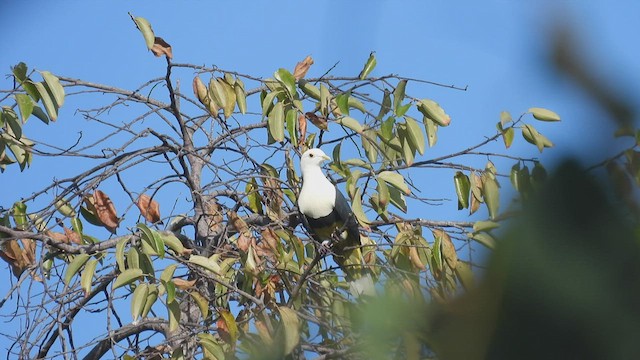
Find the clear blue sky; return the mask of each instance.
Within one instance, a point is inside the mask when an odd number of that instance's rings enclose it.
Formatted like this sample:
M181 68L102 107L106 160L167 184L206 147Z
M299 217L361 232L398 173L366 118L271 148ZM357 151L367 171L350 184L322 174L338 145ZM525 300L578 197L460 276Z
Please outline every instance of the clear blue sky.
M391 73L469 88L464 92L424 85L407 88L438 101L452 117L452 126L439 132L439 147L427 151L426 158L468 146L493 134L500 111L507 110L516 116L533 106L547 107L559 113L564 120L559 124L540 124L538 129L557 144L557 148L540 156L544 161L565 152L578 153L585 159L599 160L605 156L585 151L609 143L611 127L599 118L602 112L568 81L549 69L545 62L550 35L556 22L571 25L578 32L588 62L600 68L599 76L609 79L616 89L632 94L640 94L640 21L640 3L633 1L521 1L512 0L461 1L454 5L447 1L232 1L28 1L6 0L0 4L0 67L2 74L10 73L9 67L23 60L28 66L66 76L132 89L149 79L164 75L165 63L149 54L127 12L147 18L156 32L173 46L174 61L210 65L268 78L279 67L293 68L296 62L310 54L316 60L309 75L318 76L339 61L335 75L356 75L371 50L376 50L378 64L373 76ZM21 175L14 166L0 176L0 206L8 207L16 200L49 183L51 179L82 169L61 167L36 158L31 169ZM70 145L84 120L74 116L74 110L81 105L69 101L62 110L57 123L45 127L32 119L26 126L26 136L46 142ZM420 215L440 219L459 217L452 204ZM514 147L516 153L540 155L518 135ZM451 174L447 174L448 197L452 198ZM5 280L0 286L0 295L5 295L8 284ZM2 332L11 332L11 324L1 324ZM0 83L5 89L10 83L2 76ZM190 78L184 78L182 84L190 86ZM0 350L7 346L0 337Z

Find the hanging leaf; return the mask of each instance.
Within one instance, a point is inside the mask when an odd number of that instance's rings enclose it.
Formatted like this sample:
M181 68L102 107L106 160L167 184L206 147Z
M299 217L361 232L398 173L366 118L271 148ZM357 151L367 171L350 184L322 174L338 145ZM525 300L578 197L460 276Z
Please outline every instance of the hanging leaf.
M35 105L32 99L26 94L16 94L15 97L16 102L20 111L20 117L23 124L29 117L32 114L34 106Z
M178 301L172 301L167 304L167 307L169 315L169 331L172 332L178 330L180 321L180 312L181 314L179 303Z
M538 132L532 125L526 124L521 128L522 134L526 141L537 146L538 149L541 153L545 147L552 147L553 143L547 138L543 135Z
M489 216L493 221L497 217L499 209L499 189L497 181L489 176L485 173L482 177L482 189L484 200L486 204L489 211Z
M225 332L229 335L231 344L235 344L239 336L238 327L234 316L230 311L222 308L219 312L221 319L224 324L224 328Z
M214 117L218 115L219 109L218 105L215 102L209 92L206 86L197 75L193 80L193 89L194 93L200 102L207 110Z
M445 113L444 109L441 108L439 104L432 100L428 99L424 99L419 101L417 106L419 111L425 116L431 119L440 126L448 126L451 120L449 115Z
M388 112L392 110L391 107L391 101L390 92L386 89L384 89L383 100L382 98L381 107L378 115L376 118L377 120L381 120Z
M141 318L146 318L151 309L151 308L156 301L159 295L159 290L157 285L151 284L147 284L148 286L147 297L144 303L145 303L144 306L140 315Z
M36 87L36 89L48 115L51 121L56 121L58 116L58 108L51 96L46 86L43 82L36 82L32 84Z
M222 78L211 78L209 85L209 96L215 103L218 108L225 108L229 102L226 88L225 86L226 84Z
M64 281L67 286L69 286L71 280L78 272L82 267L89 259L90 255L83 253L75 256L68 266L65 273L64 277Z
M398 114L398 110L402 104L402 100L404 99L405 95L405 90L407 82L407 80L400 80L395 88L393 93L394 97L393 102L393 108L396 113L397 116L403 116Z
M297 111L294 109L290 109L286 111L285 121L287 130L291 142L294 147L298 147L297 130Z
M236 78L236 81L233 87L234 89L236 100L238 107L238 108L241 113L241 114L245 114L247 110L246 95L243 82L238 78Z
M458 210L465 209L469 207L469 198L471 186L469 177L465 175L458 170L454 176L454 183L457 196L458 200Z
M504 128L508 123L512 122L512 117L510 113L506 111L502 111L500 114L500 125Z
M365 64L359 75L359 80L364 80L371 72L375 67L377 63L375 56L375 52L371 52L368 59Z
M416 149L422 156L425 151L425 140L424 135L421 128L416 120L410 117L405 116L406 126L409 142L411 143L412 147Z
M117 216L115 208L109 197L103 192L97 189L93 194L93 205L95 206L96 214L98 218L105 228L109 230L110 232L115 233L117 226L118 228L119 220Z
M63 106L65 97L65 93L64 89L59 80L59 78L47 71L40 71L42 76L48 89L53 96L54 102L55 100L55 105L59 108Z
M397 189L403 192L404 194L409 195L411 192L402 175L396 172L390 171L383 171L378 174L378 177L382 179Z
M146 194L141 194L137 201L137 205L142 215L145 219L151 223L156 223L160 222L160 211L158 202L152 199Z
M296 81L300 80L300 79L304 78L310 67L314 64L314 60L311 56L307 56L306 58L296 64L293 74L294 77Z
M300 335L299 327L300 323L297 315L295 311L289 308L284 306L277 307L282 320L284 332L284 355L290 354L296 347L299 341Z
M478 233L468 234L471 238L491 249L495 248L496 242L494 238L490 235L489 234L484 232L482 232Z
M366 216L363 209L361 196L362 194L362 190L359 186L355 192L354 196L353 197L352 210L354 214L360 223L364 225L370 223Z
M149 288L147 283L142 283L137 286L132 295L131 304L131 311L132 319L135 323L142 313L148 296Z
M437 133L438 127L436 123L431 119L428 117L424 116L423 118L423 122L427 136L429 147L434 147L437 141Z
M556 113L550 110L543 108L537 107L533 107L529 109L528 108L528 112L532 114L535 119L543 121L553 122L560 121L560 116Z
M316 100L320 100L321 96L320 95L320 89L307 81L302 79L298 81L298 86L302 91L304 94Z
M478 221L474 223L473 227L473 231L476 232L486 232L499 227L500 225L499 223L492 221Z
M142 269L138 268L131 268L126 270L119 275L114 282L112 286L112 291L120 287L131 283L140 278L144 275Z
M445 261L451 270L457 267L458 258L455 247L448 233L443 230L437 229L433 231L434 237L436 236L439 237L439 241L441 248L441 253Z
M91 289L92 282L95 272L98 261L97 259L92 259L87 262L85 267L81 275L81 286L84 291L86 297L90 293Z
M355 119L351 117L345 116L337 120L338 123L358 133L362 133L364 129L362 125Z
M214 273L219 274L221 269L220 270L220 265L214 260L213 259L198 255L191 255L188 261L194 264L202 267Z
M310 120L315 126L322 130L328 130L328 122L326 117L321 117L312 112L308 112L306 113L305 114L306 118Z
M456 276L464 288L468 291L472 289L474 284L473 279L473 273L471 269L468 264L462 261L458 261L456 266L455 271Z
M122 272L126 270L125 261L124 250L127 242L129 241L129 238L124 238L120 240L119 240L117 244L116 245L116 260L118 267L119 271Z
M173 59L172 49L171 45L166 42L163 38L159 37L154 37L154 43L151 49L150 49L153 54L157 57L164 55L169 59Z
M273 109L269 114L267 120L269 133L275 142L284 142L284 114L283 105L281 102L277 102Z
M149 50L154 46L155 36L150 24L149 21L141 17L137 17L133 18L132 14L128 14L131 16L140 32L141 32L144 38L146 45Z
M286 69L280 68L274 73L274 77L286 90L288 94L290 99L295 98L297 94L296 89L296 80L292 74Z

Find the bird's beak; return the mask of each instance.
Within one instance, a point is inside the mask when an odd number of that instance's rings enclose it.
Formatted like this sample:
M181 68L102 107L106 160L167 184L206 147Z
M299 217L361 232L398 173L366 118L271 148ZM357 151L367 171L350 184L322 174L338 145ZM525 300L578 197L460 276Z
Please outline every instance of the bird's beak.
M322 156L323 159L328 161L331 162L332 160L329 156L325 155Z

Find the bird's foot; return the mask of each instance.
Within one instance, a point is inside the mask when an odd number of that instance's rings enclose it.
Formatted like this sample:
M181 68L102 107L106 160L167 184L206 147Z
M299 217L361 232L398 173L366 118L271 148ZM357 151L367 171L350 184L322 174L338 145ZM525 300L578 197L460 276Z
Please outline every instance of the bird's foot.
M324 240L320 245L318 249L318 253L319 252L321 256L325 256L329 254L331 251L331 241L327 240Z

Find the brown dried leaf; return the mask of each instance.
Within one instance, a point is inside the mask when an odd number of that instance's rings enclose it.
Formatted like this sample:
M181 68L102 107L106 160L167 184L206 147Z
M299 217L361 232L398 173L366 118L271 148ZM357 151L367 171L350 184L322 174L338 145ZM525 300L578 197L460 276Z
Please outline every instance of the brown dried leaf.
M237 246L241 251L246 253L248 250L251 244L251 238L248 237L241 233L237 241Z
M270 249L274 252L278 251L277 250L277 246L279 242L279 238L278 236L272 228L264 228L261 232L263 243L267 244Z
M30 239L20 239L22 246L24 249L22 256L28 265L32 265L36 263L36 244L34 240Z
M425 270L426 269L425 265L421 261L416 248L414 246L410 246L409 249L409 258L412 264L417 268L421 270Z
M178 278L173 279L173 281L174 285L181 290L187 290L191 288L195 285L196 281L195 279L193 280L184 280L179 278Z
M215 198L209 198L206 203L206 209L209 221L209 227L212 232L217 233L222 229L223 223L222 207L217 202Z
M249 228L245 221L241 218L239 217L237 213L233 211L229 211L228 214L229 221L230 221L232 226L234 227L237 232L242 233L249 233Z
M160 220L161 216L158 202L152 199L146 194L141 194L137 201L137 205L143 217L148 221L152 223L162 223Z
M22 273L28 266L24 259L23 252L16 240L6 240L2 246L2 250L0 250L0 257L7 262L11 266L13 274L18 279Z
M441 252L446 262L451 269L456 269L457 265L458 259L455 247L448 233L442 230L437 230L440 231L441 243Z
M94 205L96 210L96 214L103 226L111 232L115 233L117 227L119 222L114 205L108 196L100 190L96 190L93 194Z
M65 236L69 241L78 244L82 244L82 239L80 235L76 232L74 230L70 229L63 225L62 224L65 235Z
M299 128L298 146L300 147L305 143L307 130L307 119L304 115L300 114L298 118L298 130Z
M322 130L327 130L328 128L328 121L326 117L321 117L312 112L306 112L305 115L315 126Z
M301 79L304 78L310 67L314 62L313 58L311 56L307 56L305 59L297 63L294 70L293 75L296 80L296 81Z
M156 57L159 57L163 55L166 55L168 59L172 59L173 57L171 45L168 44L165 40L160 37L155 37L154 46L150 49Z
M268 177L264 178L264 187L263 198L267 207L267 214L270 219L276 221L281 220L283 215L282 209L283 197L283 193L280 187L280 182L277 178L269 177L268 173L262 174Z
M69 239L65 234L57 232L47 231L45 234L49 237L56 242L67 243L69 243Z

